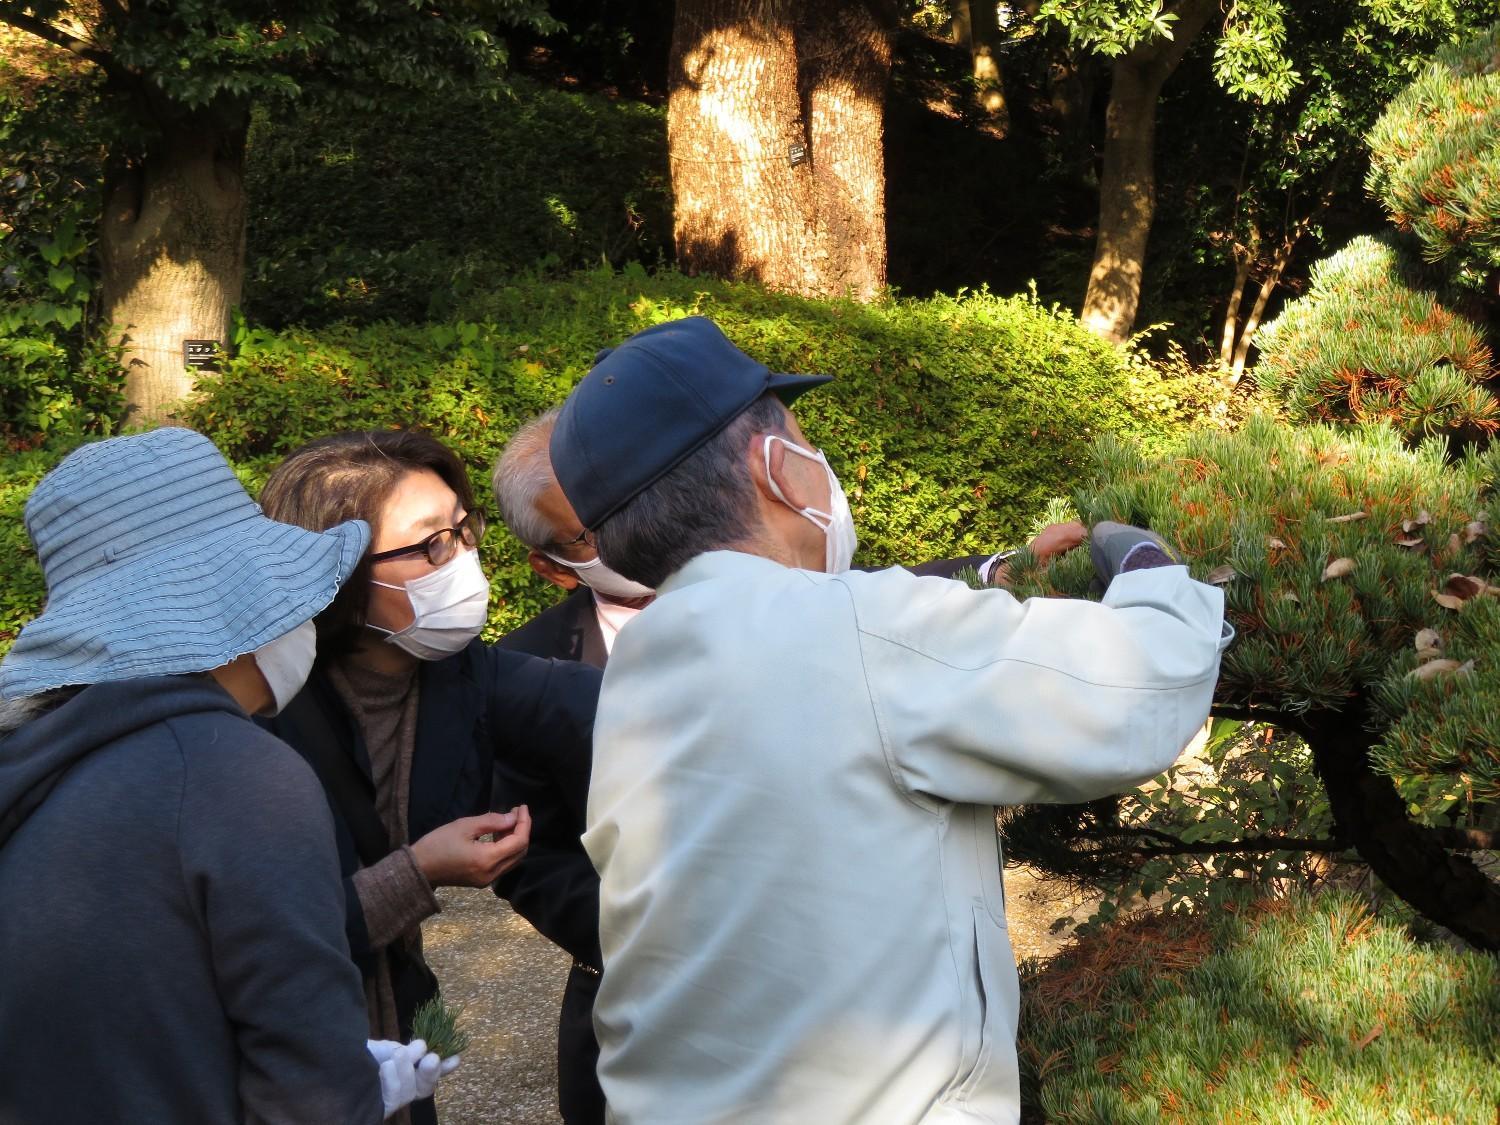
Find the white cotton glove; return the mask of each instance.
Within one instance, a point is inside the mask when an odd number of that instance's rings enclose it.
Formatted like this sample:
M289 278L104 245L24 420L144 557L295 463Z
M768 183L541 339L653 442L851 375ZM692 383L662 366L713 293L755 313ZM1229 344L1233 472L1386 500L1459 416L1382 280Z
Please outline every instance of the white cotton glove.
M367 1040L367 1048L378 1063L384 1112L387 1118L413 1101L432 1096L440 1077L451 1072L456 1066L459 1059L442 1060L434 1053L428 1052L424 1040L416 1039L407 1044L383 1040Z

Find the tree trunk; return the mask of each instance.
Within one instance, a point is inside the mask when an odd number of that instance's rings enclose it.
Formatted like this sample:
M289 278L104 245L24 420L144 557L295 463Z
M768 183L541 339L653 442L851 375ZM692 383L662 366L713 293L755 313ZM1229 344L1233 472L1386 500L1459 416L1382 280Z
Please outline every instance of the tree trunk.
M1122 56L1113 64L1100 191L1100 215L1095 254L1081 316L1086 329L1115 343L1124 343L1131 334L1139 301L1146 247L1154 212L1154 139L1156 103L1161 89L1217 7L1216 0L1182 0L1171 9L1180 17L1173 25L1174 39L1153 39Z
M998 53L1000 34L997 5L989 0L954 0L952 5L954 40L970 52L976 94L980 107L994 119L996 125L1003 130L1008 126L1008 114Z
M891 50L886 24L868 3L805 6L786 0L679 0L673 37L668 123L678 260L686 270L756 280L769 287L810 296L852 294L867 300L884 288L886 263L882 117Z
M1466 856L1452 855L1409 819L1405 804L1389 779L1372 771L1369 761L1369 736L1364 725L1364 709L1361 704L1348 712L1327 716L1305 732L1340 836L1354 846L1375 875L1392 891L1423 914L1481 949L1500 950L1500 886Z
M225 117L207 114L166 125L141 158L114 158L106 177L104 209L100 227L103 315L112 337L122 340L129 424L157 424L169 419L171 407L192 389L192 376L184 361L184 341L215 341L221 349L227 346L231 314L241 299L244 269L246 202L243 178L247 115L238 113Z
M799 30L800 84L809 121L814 189L813 257L819 292L831 295L848 294L864 302L876 298L885 286L886 262L883 110L891 63L891 45L887 26L864 4L806 5Z
M1222 331L1219 357L1221 371L1228 372L1232 363L1239 330L1239 315L1254 256L1253 248L1236 242L1232 251L1235 264L1235 275L1228 302Z

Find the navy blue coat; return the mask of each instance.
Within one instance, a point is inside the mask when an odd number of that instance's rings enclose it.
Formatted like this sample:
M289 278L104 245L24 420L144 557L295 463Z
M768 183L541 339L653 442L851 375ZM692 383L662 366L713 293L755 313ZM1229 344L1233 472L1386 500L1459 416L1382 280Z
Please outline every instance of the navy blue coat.
M494 777L505 777L509 762L559 756L588 761L600 678L598 670L574 663L540 659L475 642L450 659L421 663L416 736L410 776L407 838L412 841L457 818L483 813L495 805ZM369 759L356 723L319 666L302 692L268 726L310 762L322 781L333 817L345 893L347 929L351 952L367 976L373 974L378 956L390 957L403 1036L409 1035L411 1014L436 988L425 966L405 964L400 950L372 948L352 878L355 872L379 859L367 842L374 832L360 830L374 810L375 792Z
M17 1125L95 1125L102 1122L334 1122L373 1125L383 1117L376 1064L365 1048L367 1018L360 980L345 952L334 852L318 783L301 759L250 721L233 699L207 675L144 678L92 686L0 741L0 1121Z

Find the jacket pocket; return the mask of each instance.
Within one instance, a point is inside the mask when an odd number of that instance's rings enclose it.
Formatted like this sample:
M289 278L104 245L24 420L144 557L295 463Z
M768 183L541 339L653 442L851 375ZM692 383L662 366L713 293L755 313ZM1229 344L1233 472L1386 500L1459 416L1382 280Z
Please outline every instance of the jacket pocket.
M978 1050L972 1068L950 1100L966 1110L966 1121L1004 1121L1018 1111L1018 1083L1014 1046L1017 1000L1014 984L1014 963L1005 926L996 923L982 905L975 903L972 915L974 931L974 984L979 996Z

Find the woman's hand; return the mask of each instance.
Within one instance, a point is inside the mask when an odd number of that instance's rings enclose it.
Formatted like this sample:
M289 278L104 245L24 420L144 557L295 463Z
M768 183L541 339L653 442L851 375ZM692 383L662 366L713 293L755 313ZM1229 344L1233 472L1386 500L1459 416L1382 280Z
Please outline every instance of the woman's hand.
M458 819L433 830L410 846L419 868L432 886L461 886L486 887L521 861L527 850L531 828L529 809L523 804L508 812L494 812ZM493 833L493 842L480 838Z

